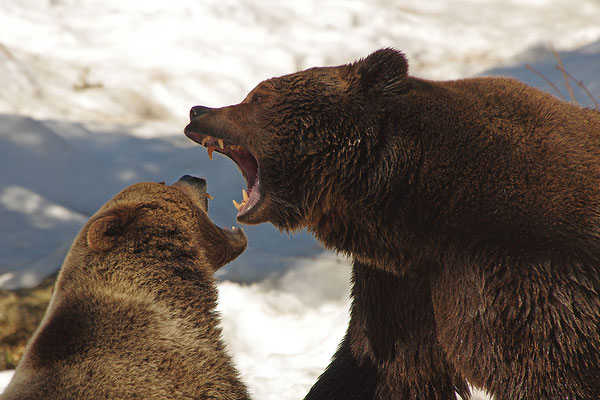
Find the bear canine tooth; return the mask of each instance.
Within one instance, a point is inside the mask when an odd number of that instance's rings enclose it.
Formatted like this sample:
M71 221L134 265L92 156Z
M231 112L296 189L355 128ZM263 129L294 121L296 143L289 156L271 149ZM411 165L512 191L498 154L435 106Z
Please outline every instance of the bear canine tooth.
M245 189L242 190L243 198L243 203L247 202L249 198L249 197Z
M212 154L215 148L216 147L211 146L207 146L208 155L210 160L212 160Z
M234 205L238 211L240 210L243 204L244 203L240 204L235 200L232 200L232 201Z
M224 143L223 139L218 139L218 143L220 148L223 149L224 149Z
M207 136L202 139L201 144L204 146L206 146L206 143L213 138L209 136Z
M215 199L208 193L204 193L204 195L205 197L210 199L213 200Z

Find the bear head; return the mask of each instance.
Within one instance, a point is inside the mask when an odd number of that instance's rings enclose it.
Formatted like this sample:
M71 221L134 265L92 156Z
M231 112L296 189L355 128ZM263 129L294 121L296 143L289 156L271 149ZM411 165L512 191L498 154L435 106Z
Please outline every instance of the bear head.
M240 228L223 229L214 224L207 215L209 196L206 192L206 180L186 175L173 185L146 182L135 184L123 190L102 207L83 229L79 239L83 242L84 246L73 246L73 250L91 257L99 257L105 260L114 253L115 257L125 257L128 253L145 259L168 260L180 261L184 259L195 260L195 263L209 269L211 273L240 255L246 247L247 241L244 233ZM102 263L86 263L90 265L99 265Z
M365 176L366 171L375 171L371 164L380 162L386 138L380 136L379 125L388 111L386 99L396 97L404 91L408 68L407 60L402 53L391 49L382 49L355 63L334 67L319 67L264 81L254 88L240 104L216 109L197 106L190 111L190 123L185 129L185 135L207 147L210 155L213 150L225 154L236 162L247 182L248 190L241 205L236 205L239 211L237 217L240 222L251 224L270 222L285 231L308 227L313 230L318 223L319 216L343 207L356 206L367 194L376 192L370 186L374 184L385 185L381 178Z

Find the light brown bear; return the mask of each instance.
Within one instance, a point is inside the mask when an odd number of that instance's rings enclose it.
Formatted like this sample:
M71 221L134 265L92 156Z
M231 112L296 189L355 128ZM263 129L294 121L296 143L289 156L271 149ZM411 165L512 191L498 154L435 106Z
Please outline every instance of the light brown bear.
M172 186L155 183L141 183L128 187L103 206L83 228L75 240L60 271L46 315L29 344L12 380L0 399L5 400L189 399L221 399L236 400L249 398L222 340L216 311L217 291L213 275L216 270L239 255L246 248L246 237L241 229L224 230L213 224L207 215L206 181L186 175Z
M248 192L239 208L238 221L252 224L271 222L284 231L306 228L328 247L353 256L353 300L349 330L329 366L306 399L348 400L387 399L455 399L457 391L463 398L469 397L468 381L492 394L495 399L600 399L600 112L557 100L553 96L509 78L493 77L446 81L430 81L409 76L405 55L392 49L382 49L357 62L335 67L314 68L260 83L240 104L217 109L195 106L185 133L192 139L235 160L248 182Z

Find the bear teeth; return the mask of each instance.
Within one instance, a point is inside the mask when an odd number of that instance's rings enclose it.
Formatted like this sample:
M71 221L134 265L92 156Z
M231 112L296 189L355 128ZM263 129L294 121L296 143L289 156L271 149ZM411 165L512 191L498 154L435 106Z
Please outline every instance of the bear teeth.
M233 203L235 207L239 212L241 209L245 204L243 201L241 204L236 201L237 200L232 200Z
M226 144L224 140L207 135L203 137L199 144L203 145L207 150L209 159L212 160L213 153L216 149L225 150L229 150L226 152L232 159L231 155L237 151L244 152L241 156L247 167L248 162L248 156L249 152L242 146L238 145ZM245 188L242 191L243 198L240 204L235 200L233 200L233 204L238 211L240 211L245 207L249 200L249 195ZM238 161L240 156L237 157L233 156L234 161L240 165ZM253 178L248 184L254 186L255 182ZM258 172L256 169L254 177ZM212 199L212 197L208 196L207 197Z
M218 147L208 143L214 143L215 139L217 142L217 144L220 149L223 150L226 148L238 151L245 149L243 146L233 145L225 145L224 139L216 139L211 136L206 136L201 140L201 144L207 148L210 160L212 160L212 155L213 151Z
M236 145L225 145L224 139L216 139L211 136L205 136L200 143L208 149L209 157L212 161L212 152L218 147L213 145L208 144L216 140L219 148L223 151L226 147L229 149L239 151L246 149L242 146Z
M236 209L239 211L244 207L247 202L249 198L249 196L246 191L245 189L242 190L243 200L240 204L235 200L233 200L233 203Z

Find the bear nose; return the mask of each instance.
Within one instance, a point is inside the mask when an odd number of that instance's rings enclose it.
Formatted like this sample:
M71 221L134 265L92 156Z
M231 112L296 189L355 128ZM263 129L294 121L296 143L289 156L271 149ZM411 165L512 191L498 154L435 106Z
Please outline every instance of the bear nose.
M207 107L201 106L195 106L191 108L190 113L190 120L192 120L201 116L202 115L207 113L211 111L212 109Z
M192 176L186 174L186 175L182 176L179 180L180 181L193 185L201 189L201 190L205 190L207 185L206 181L205 179Z

